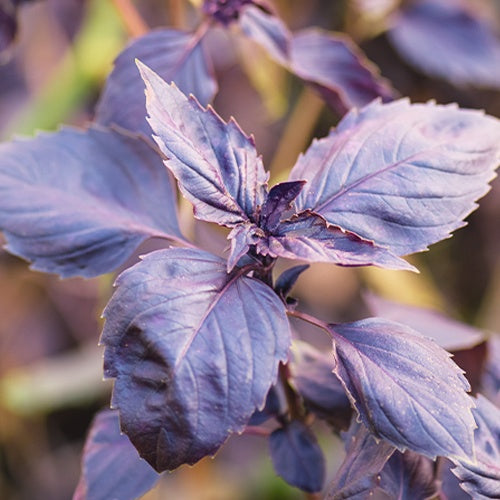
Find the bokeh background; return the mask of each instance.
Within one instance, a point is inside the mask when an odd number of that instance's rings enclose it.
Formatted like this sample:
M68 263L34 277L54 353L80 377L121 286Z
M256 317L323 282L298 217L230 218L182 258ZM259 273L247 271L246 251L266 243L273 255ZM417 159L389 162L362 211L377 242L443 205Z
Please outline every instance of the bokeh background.
M108 404L111 384L102 380L102 349L97 345L102 324L100 314L111 294L115 274L90 280L76 279L64 280L29 270L26 263L0 249L0 500L63 500L71 498L79 476L81 453L88 425L96 411ZM110 0L41 0L23 3L18 10L18 31L14 44L0 55L0 136L2 140L43 130L55 130L63 123L81 126L92 119L94 107L114 58L134 33L122 12L123 2ZM331 321L356 320L368 314L361 298L366 289L405 303L431 307L490 332L500 331L500 183L498 179L466 226L452 238L433 246L430 252L411 258L422 273L340 268L332 265L314 265L300 277L294 295L300 299L302 308ZM283 180L299 154L313 138L323 136L340 119L314 94L251 43L221 32L210 39L220 90L213 107L225 118L234 116L246 132L253 134L274 181ZM277 10L292 30L313 25L349 33L401 94L417 101L457 102L461 106L484 109L490 114L500 117L500 93L499 89L456 88L453 83L425 76L411 67L397 54L382 31L388 14L398 2L385 0L275 0ZM275 476L262 437L233 437L214 460L205 459L193 468L184 467L164 477L146 499L221 500L228 499L292 499L305 497ZM147 26L194 27L199 20L195 0L138 0L133 3ZM180 216L186 233L212 251L222 253L226 248L225 233L211 226L193 221L191 207L181 201ZM342 459L342 448L327 427L318 427L321 444L327 457L330 478ZM328 339L301 329L298 334L327 349ZM499 2L476 1L478 8L487 8L495 21ZM136 253L156 247L161 243L150 242ZM481 348L477 360L483 362L487 352ZM279 269L291 266L292 262L282 262Z

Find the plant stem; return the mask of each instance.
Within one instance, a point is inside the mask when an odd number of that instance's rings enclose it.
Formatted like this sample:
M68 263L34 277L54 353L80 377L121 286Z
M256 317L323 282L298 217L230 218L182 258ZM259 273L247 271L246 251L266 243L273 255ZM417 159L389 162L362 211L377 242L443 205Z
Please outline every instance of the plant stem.
M305 417L305 413L298 395L290 384L289 380L291 376L290 371L288 365L280 364L279 369L279 375L280 379L284 392L288 407L291 420L296 420L303 421Z
M149 27L141 16L132 2L132 0L112 0L130 35L134 37L138 37L143 35L149 31Z
M184 10L182 0L168 0L168 8L170 23L173 27L180 29L185 26L185 21Z
M332 334L330 329L330 325L326 322L308 314L292 309L288 309L286 313L290 316L295 317L314 325L324 330L332 337Z
M247 426L243 432L243 434L249 435L253 435L258 436L267 437L271 434L271 430L263 427L257 426Z

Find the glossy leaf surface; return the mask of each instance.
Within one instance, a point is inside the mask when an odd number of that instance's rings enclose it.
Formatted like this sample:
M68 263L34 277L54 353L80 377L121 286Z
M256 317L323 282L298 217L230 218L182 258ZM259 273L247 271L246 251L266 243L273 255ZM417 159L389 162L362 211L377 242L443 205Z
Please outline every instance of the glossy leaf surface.
M358 107L366 105L374 99L380 97L385 101L391 101L395 96L395 92L387 81L381 77L377 68L365 57L361 51L347 35L342 35L316 29L307 29L293 35L290 45L290 69L298 76L315 87L330 106L342 115L352 107Z
M141 242L151 236L181 238L176 218L175 197L169 177L162 164L159 154L142 139L99 128L92 128L87 131L65 128L55 133L43 133L30 140L18 140L0 145L0 226L7 237L7 250L32 262L32 268L43 271L57 273L64 277L75 275L89 277L112 271L126 260Z
M500 409L494 405L483 396L479 395L476 401L476 406L474 413L478 427L475 431L475 437L477 464L469 461L454 461L458 466L451 471L460 479L461 487L471 495L473 499L482 500L500 498Z
M84 448L82 464L82 473L73 500L108 500L112 498L123 500L132 500L140 497L152 488L159 478L158 474L141 458L127 436L121 433L120 429L118 411L105 411L98 413L93 422Z
M414 269L407 262L397 257L387 250L359 237L355 234L327 224L322 217L310 212L306 211L294 216L288 220L282 222L272 234L256 242L258 252L264 255L304 260L310 262L329 262L344 266L376 265L382 267L393 269Z
M396 448L384 441L376 442L373 435L364 426L353 419L348 432L343 435L346 451L346 456L328 490L326 498L330 500L341 500L345 499L356 500L365 500L371 496L379 483L378 475Z
M471 412L473 401L466 393L470 386L458 366L451 361L450 355L431 340L421 336L405 325L378 318L370 318L356 322L331 326L336 354L335 372L343 384L348 396L364 424L377 436L385 439L401 450L409 449L432 458L439 455L470 457L474 455L473 444L473 431L475 424Z
M158 471L174 469L184 463L193 464L204 456L214 454L231 433L242 431L255 409L263 407L268 391L276 379L278 363L287 360L290 334L284 306L271 288L259 281L237 274L227 275L225 261L201 250L171 249L148 254L140 263L121 274L117 281L117 289L105 311L106 321L102 337L105 347L105 376L116 378L113 396L113 406L119 409L123 429L146 460Z
M475 201L486 193L495 169L500 162L500 121L475 110L462 110L453 105L411 104L405 99L387 104L373 103L359 111L353 109L329 136L313 143L293 168L290 178L309 181L295 201L298 210L309 209L323 216L327 221L386 247L399 256L424 250L431 244L448 237L451 232L464 225L462 221L476 206Z
M201 219L229 226L253 219L258 206L263 204L266 194L267 175L263 167L261 159L257 154L253 138L246 136L233 119L226 124L211 108L205 111L194 98L188 98L174 85L169 85L148 68L140 63L140 69L146 84L147 108L149 116L149 122L154 131L156 140L160 148L167 157L166 165L178 179L181 191L193 203L196 216Z
M300 421L293 421L288 424L272 432L269 439L270 452L272 461L277 474L290 484L307 492L316 492L321 491L325 478L325 460L321 449L312 431Z
M455 85L500 87L500 40L496 35L490 20L479 14L476 8L466 2L443 0L421 0L410 3L393 18L393 26L389 33L389 38L402 57L415 67L428 75L443 78Z
M151 129L146 121L146 100L144 94L144 84L135 62L136 58L151 68L168 82L173 81L186 94L194 94L203 106L211 102L217 90L217 86L210 60L205 52L202 41L193 33L170 29L163 29L151 32L133 41L116 59L113 70L108 78L96 110L96 122L107 125L114 123L124 128L151 136Z
M426 457L410 451L403 453L395 451L381 472L380 488L387 494L389 498L411 500L423 500L435 498L438 488L438 484L435 479L434 474L434 463Z

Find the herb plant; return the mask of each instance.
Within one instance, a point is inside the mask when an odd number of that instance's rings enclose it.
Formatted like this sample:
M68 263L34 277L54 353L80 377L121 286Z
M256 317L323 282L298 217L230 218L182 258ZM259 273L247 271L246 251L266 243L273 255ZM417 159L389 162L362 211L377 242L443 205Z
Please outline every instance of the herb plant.
M429 330L462 328L451 321L422 310L412 311L372 298L366 301L377 316L348 323L333 323L306 313L289 293L308 265L296 265L279 275L273 270L278 259L407 270L416 269L404 258L450 236L476 207L476 201L485 194L500 162L500 121L481 112L432 102L412 104L407 98L393 100L395 92L347 37L319 31L290 32L267 3L248 0L206 0L201 8L206 18L194 33L163 29L138 38L119 56L98 103L95 122L85 129L64 128L29 139L18 139L0 146L0 224L7 241L7 250L30 261L33 269L68 276L94 277L122 266L146 238L160 238L175 246L149 253L118 276L114 293L103 313L104 376L115 380L111 408L96 416L85 447L81 479L74 498L136 498L151 489L161 473L215 454L231 435L247 432L266 435L275 471L288 483L310 493L326 491L327 498L449 498L466 492L473 498L500 498L500 409L482 395L471 397L469 381ZM270 56L317 90L339 114L349 110L326 137L314 141L293 166L288 180L271 186L252 137L245 134L235 120L224 121L209 104L218 88L202 41L213 26L228 28L235 24L269 51ZM181 194L192 204L195 218L229 228L227 258L216 256L186 240L177 219L174 177ZM312 415L326 422L345 442L345 459L325 491L325 462L312 425ZM331 339L332 351L326 354L293 339L290 317L313 325Z

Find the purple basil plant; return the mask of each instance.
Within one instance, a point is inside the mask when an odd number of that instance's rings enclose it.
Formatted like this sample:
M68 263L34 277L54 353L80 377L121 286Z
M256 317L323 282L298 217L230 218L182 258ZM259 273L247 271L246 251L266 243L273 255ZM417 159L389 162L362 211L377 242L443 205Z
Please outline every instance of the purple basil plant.
M100 413L94 421L84 451L82 474L75 499L136 498L153 487L161 473L215 454L232 435L251 431L267 436L274 470L288 483L310 493L324 492L331 499L396 498L500 498L500 412L492 389L473 398L469 382L449 354L458 346L444 344L434 331L448 329L469 339L465 326L423 310L409 310L368 296L367 303L375 316L348 323L333 323L306 313L289 294L308 263L323 262L344 266L374 266L395 270L416 270L404 257L449 237L477 206L475 202L485 194L500 162L500 121L477 110L399 99L351 41L339 35L313 30L291 34L267 3L248 0L206 0L201 8L206 17L195 33L163 29L138 38L119 56L99 102L95 122L85 129L66 127L28 139L18 139L0 145L0 223L10 252L30 261L33 269L58 275L92 277L123 267L140 244L150 238L164 239L171 247L148 253L117 277L116 289L103 314L104 376L114 380L111 408ZM203 40L208 29L235 24L269 51L272 57L317 90L335 110L347 113L325 138L314 140L293 166L288 180L269 187L269 176L253 140L234 120L224 121L209 104L217 89ZM192 205L196 219L228 228L228 250L224 259L194 245L183 235L177 217L176 187ZM344 440L345 457L332 482L325 487L326 463L310 419L314 414ZM314 325L331 339L331 351L326 353L293 338L289 319ZM279 258L304 261L277 276L274 267ZM486 387L498 386L498 369L491 364Z

